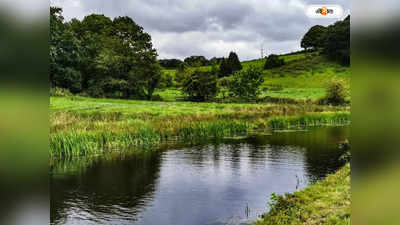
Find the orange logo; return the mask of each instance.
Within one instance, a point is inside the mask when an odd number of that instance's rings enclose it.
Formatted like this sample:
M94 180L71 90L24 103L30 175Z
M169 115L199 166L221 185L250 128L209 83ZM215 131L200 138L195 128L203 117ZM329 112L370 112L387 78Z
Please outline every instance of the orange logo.
M328 8L324 6L324 7L321 8L321 12L320 13L325 16L328 15L329 11L328 13Z
M325 16L329 14L333 14L333 9L329 9L325 6L322 7L317 9L316 12L317 14L321 14L321 15Z

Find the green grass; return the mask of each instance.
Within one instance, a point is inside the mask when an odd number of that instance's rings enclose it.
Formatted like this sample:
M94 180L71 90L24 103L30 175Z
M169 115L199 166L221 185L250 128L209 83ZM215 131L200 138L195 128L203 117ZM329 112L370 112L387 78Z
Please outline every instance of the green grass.
M285 60L286 64L281 67L268 70L264 70L264 82L261 87L262 91L261 97L268 97L278 99L307 100L315 101L325 96L327 88L331 81L339 79L343 80L346 85L346 89L349 90L350 82L350 68L342 66L325 58L325 57L314 52L315 53L298 53L279 56ZM167 101L174 101L183 97L182 93L173 89L166 89L159 92L160 96ZM243 69L253 66L262 68L265 62L265 58L241 62ZM211 70L210 66L198 67L203 70ZM347 100L351 101L349 91L348 90ZM164 70L168 73L173 73L174 70Z
M50 155L56 157L62 157L99 154L108 151L118 150L135 146L154 146L166 141L179 139L180 140L204 138L230 136L247 133L257 129L269 129L274 127L268 127L269 120L278 116L291 116L302 115L314 112L338 112L349 111L348 107L323 106L310 104L230 104L208 103L178 102L157 102L133 100L107 99L99 99L71 96L73 97L50 97Z
M165 101L173 101L182 100L185 96L182 92L182 91L176 88L167 88L169 89L156 90L154 94L156 95L160 95L164 102Z
M269 212L265 215L263 219L256 222L255 225L301 225L305 224L310 225L349 225L351 212L350 206L351 202L350 185L350 165L348 164L335 173L330 175L324 180L311 185L300 191L292 194L288 193L284 195L272 195Z

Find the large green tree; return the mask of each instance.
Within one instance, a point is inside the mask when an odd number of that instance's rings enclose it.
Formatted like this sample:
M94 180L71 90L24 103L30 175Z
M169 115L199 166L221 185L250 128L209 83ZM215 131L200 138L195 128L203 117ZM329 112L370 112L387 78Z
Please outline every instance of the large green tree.
M309 31L305 34L301 41L301 47L307 50L308 49L316 49L324 47L327 30L327 28L323 26L319 25L314 25L316 26L311 27Z
M332 59L338 61L344 65L350 65L350 14L343 21L339 21L334 24L329 26L327 32L326 41L324 47L323 53Z
M86 16L82 21L74 19L67 23L63 21L61 8L51 8L50 50L51 66L50 79L53 85L69 89L75 92L84 91L93 96L151 99L154 92L161 78L161 69L157 60L157 53L152 45L150 35L145 32L142 27L138 25L129 17L117 17L113 20L103 15L93 14Z
M220 69L219 76L222 77L229 76L233 74L233 73L242 69L242 66L236 53L234 52L230 52L229 56L227 59L223 59L220 65Z
M82 76L79 69L82 61L83 50L80 42L72 30L64 24L64 19L62 15L62 8L52 7L50 9L50 62L49 75L51 86L56 86L68 89L74 93L81 91L82 87Z
M260 86L264 81L262 71L262 69L252 66L245 70L239 71L234 73L231 80L229 84L229 89L233 96L246 101L256 101L261 93Z

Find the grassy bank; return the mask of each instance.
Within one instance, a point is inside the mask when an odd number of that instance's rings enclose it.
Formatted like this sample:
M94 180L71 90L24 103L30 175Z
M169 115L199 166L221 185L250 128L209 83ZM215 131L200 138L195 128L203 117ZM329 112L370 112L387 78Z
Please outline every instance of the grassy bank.
M350 205L351 201L350 186L350 165L348 164L335 173L329 176L324 180L309 186L303 190L291 194L287 194L283 196L279 195L273 195L270 205L271 207L270 211L266 214L262 220L256 222L255 225L292 225L299 224L319 225L323 224L330 225L346 225L350 224Z
M75 156L95 154L116 149L129 148L135 146L154 146L166 141L175 140L195 141L197 139L230 136L247 133L259 129L266 129L277 128L279 123L270 121L280 121L282 117L290 116L288 124L293 124L298 115L300 119L307 116L308 121L304 125L323 124L339 125L349 121L337 120L344 112L348 111L349 107L338 107L307 104L222 104L214 103L170 102L156 102L129 100L84 98L72 96L73 97L50 97L50 104L50 156L58 157ZM327 112L320 115L325 119L319 116L319 112Z

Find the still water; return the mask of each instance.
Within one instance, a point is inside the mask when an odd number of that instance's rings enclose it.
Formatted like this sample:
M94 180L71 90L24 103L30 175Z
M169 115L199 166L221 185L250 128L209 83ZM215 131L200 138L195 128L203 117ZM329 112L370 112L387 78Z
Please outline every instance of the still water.
M174 145L159 150L136 154L127 154L111 157L89 160L59 163L54 167L51 177L51 224L80 224L84 225L97 224L172 225L207 225L250 224L262 213L268 210L267 202L272 193L282 193L296 191L336 170L342 165L338 159L341 154L337 147L338 143L348 138L349 127L326 127L302 131L273 133L269 135L255 135L244 138L233 138L210 142L196 146Z

